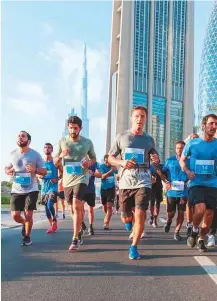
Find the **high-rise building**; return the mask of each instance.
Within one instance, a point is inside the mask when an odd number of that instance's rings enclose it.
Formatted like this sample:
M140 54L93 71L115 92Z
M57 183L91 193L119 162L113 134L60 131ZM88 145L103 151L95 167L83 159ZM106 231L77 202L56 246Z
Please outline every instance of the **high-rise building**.
M86 47L86 43L84 46L84 55L83 68L82 87L82 97L80 110L80 114L77 114L74 107L74 99L72 102L72 107L70 110L70 114L69 112L68 117L65 121L65 127L63 133L62 132L63 137L67 135L68 135L67 122L68 118L71 116L75 116L75 115L79 116L82 120L82 130L81 135L87 138L89 138L89 128L88 109L88 81L87 64Z
M175 141L183 139L192 132L194 115L193 104L193 89L194 75L193 71L194 9L194 2L185 0L179 1L142 1L137 0L133 1L113 1L113 8L111 50L108 116L106 148L107 152L114 140L115 135L126 130L130 127L130 112L133 107L140 105L148 107L147 133L155 136L157 147L162 160L174 152L174 145Z
M213 113L217 114L217 2L215 1L208 25L205 38L204 43L202 54L200 70L199 96L198 119L198 125L200 126L201 120L202 122L202 117L208 114Z

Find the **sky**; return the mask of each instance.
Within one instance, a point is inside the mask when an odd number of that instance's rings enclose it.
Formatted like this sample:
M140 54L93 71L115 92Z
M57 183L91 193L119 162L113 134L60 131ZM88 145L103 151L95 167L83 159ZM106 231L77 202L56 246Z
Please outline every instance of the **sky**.
M46 2L42 1L3 1L1 10L2 26L2 42L1 53L2 63L1 89L2 94L1 117L1 179L5 181L4 168L9 159L9 153L16 148L16 135L21 130L27 130L32 136L31 147L41 153L45 142L51 142L55 147L61 137L64 126L65 119L72 105L79 111L81 100L82 70L84 42L87 46L88 92L88 113L90 121L90 137L94 144L98 161L102 159L105 149L106 124L108 93L108 82L112 10L112 1L85 2L81 1L71 1L63 2L50 1ZM200 61L204 38L213 3L209 1L196 1L195 6L195 103L197 99Z

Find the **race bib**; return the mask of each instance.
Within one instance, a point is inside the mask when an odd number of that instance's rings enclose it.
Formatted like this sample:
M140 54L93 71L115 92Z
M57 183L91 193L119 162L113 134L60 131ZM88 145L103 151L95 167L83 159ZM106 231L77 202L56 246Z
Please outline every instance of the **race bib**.
M184 182L182 181L173 181L171 184L171 190L180 191L184 191Z
M31 174L29 173L16 173L15 178L15 183L25 186L27 186L31 184Z
M43 177L46 179L51 179L52 177L52 170L47 170L47 174Z
M106 180L108 184L115 184L114 176L109 176L111 177L107 177Z
M124 158L126 160L134 160L139 164L143 164L144 162L144 151L143 149L131 148L127 148L125 149Z
M203 175L213 174L214 170L214 160L196 160L195 167L195 173L198 174L205 174Z
M80 162L65 162L65 165L66 173L72 175L81 175L82 173L82 167Z

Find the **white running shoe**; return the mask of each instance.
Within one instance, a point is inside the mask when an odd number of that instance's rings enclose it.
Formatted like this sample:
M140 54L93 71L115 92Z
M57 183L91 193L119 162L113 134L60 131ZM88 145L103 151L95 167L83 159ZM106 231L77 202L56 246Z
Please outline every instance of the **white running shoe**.
M129 236L129 239L133 239L133 230Z
M215 240L215 236L213 235L208 235L207 247L215 247L216 243Z
M142 232L140 239L141 237L141 239L146 237L147 236L144 230L143 233Z

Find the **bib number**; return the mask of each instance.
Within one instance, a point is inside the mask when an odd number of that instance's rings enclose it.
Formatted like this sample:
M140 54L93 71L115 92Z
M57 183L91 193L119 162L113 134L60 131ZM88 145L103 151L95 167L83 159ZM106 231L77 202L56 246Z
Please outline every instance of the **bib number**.
M133 160L138 164L143 164L144 162L144 150L142 149L130 148L126 148L125 150L124 159L127 160Z
M66 173L70 175L81 175L82 173L82 167L80 162L66 162L65 165Z
M184 191L184 182L182 181L173 181L171 185L171 190L180 191Z
M195 173L197 174L208 175L213 174L214 170L214 160L196 160L195 169Z
M115 184L114 177L112 176L107 178L106 179L107 183L110 184Z
M31 174L29 173L16 173L15 178L15 183L25 186L27 186L31 184Z
M52 170L47 170L47 175L43 178L47 179L51 179L52 177Z

